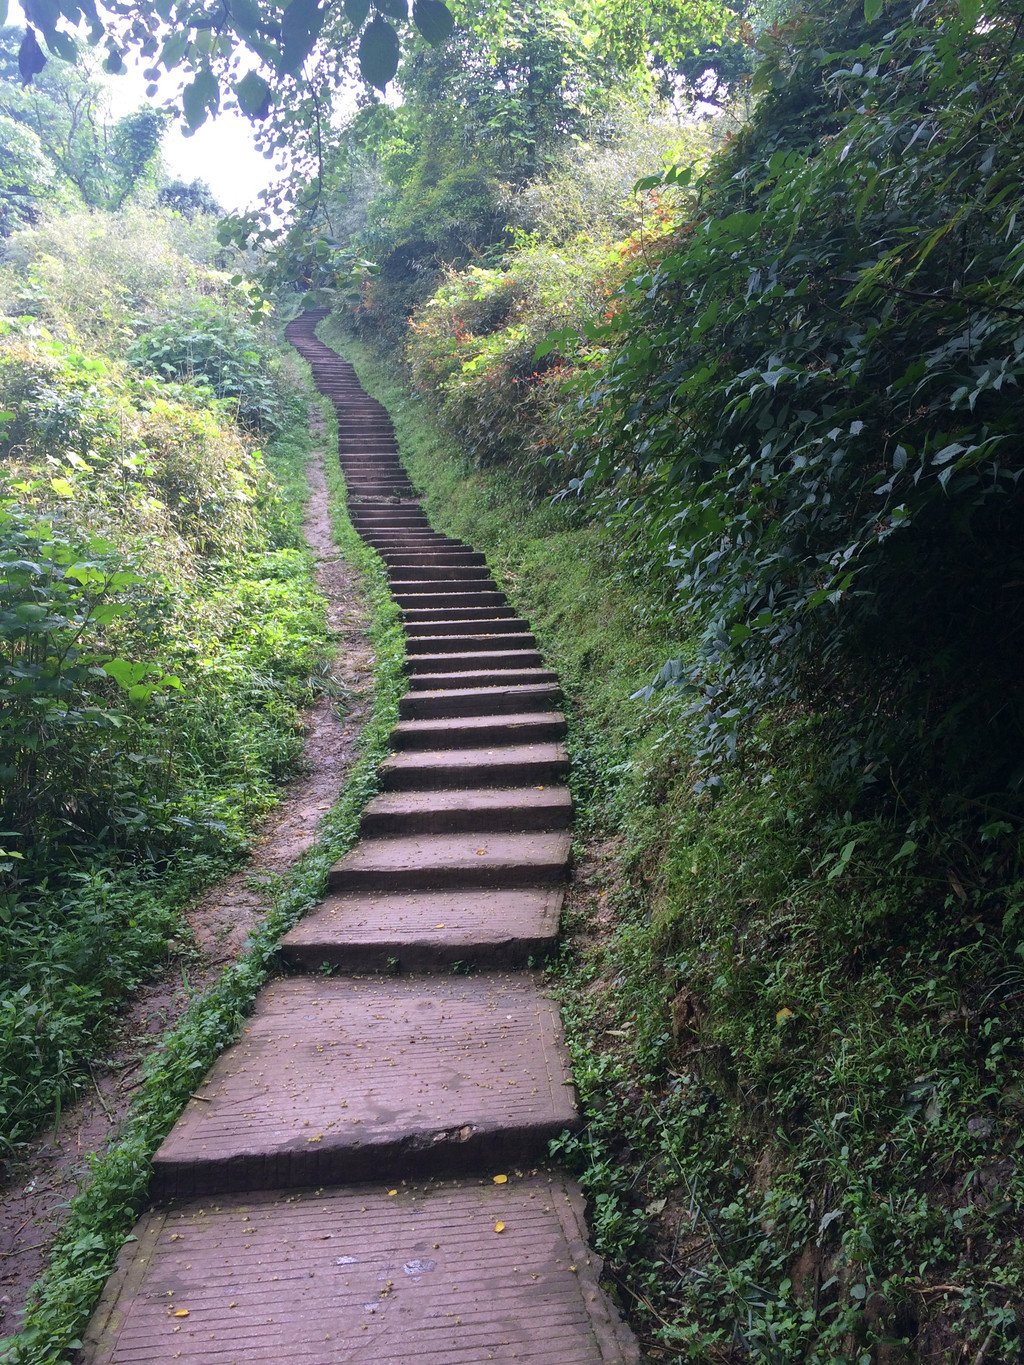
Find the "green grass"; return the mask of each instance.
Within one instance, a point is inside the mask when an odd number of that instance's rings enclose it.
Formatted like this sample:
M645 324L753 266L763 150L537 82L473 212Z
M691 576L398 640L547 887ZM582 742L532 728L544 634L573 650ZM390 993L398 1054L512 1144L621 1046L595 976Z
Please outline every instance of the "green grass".
M587 1189L595 1244L653 1359L861 1365L984 1359L988 1365L1020 1359L1019 1285L1024 1277L1024 1051L1024 886L1021 859L998 828L973 846L941 823L941 799L888 820L857 820L842 775L832 771L836 717L779 706L743 735L735 760L713 784L701 761L702 719L668 703L649 707L629 698L661 663L690 647L670 633L657 595L618 568L612 531L540 502L503 471L477 472L435 425L428 404L332 320L319 329L355 364L363 385L391 409L406 464L437 526L482 548L516 606L532 623L567 692L579 851L587 860L572 901L565 948L555 973L586 1119L583 1133L555 1145Z
M3 1356L6 1365L57 1365L75 1349L115 1258L146 1201L150 1156L174 1123L198 1080L235 1036L263 984L276 969L276 944L280 936L323 897L329 867L356 842L360 810L377 788L377 770L398 712L398 700L404 688L404 647L398 612L391 599L383 564L355 533L345 511L344 484L335 456L336 437L330 405L321 404L329 432L326 465L335 541L341 554L359 570L370 617L369 635L374 654L374 692L372 713L359 735L359 754L334 806L321 820L315 845L300 857L279 886L272 890L270 910L251 937L247 948L209 991L193 1000L184 1016L151 1056L123 1128L107 1150L93 1159L90 1182L73 1201L47 1272L35 1289L21 1334L8 1345Z

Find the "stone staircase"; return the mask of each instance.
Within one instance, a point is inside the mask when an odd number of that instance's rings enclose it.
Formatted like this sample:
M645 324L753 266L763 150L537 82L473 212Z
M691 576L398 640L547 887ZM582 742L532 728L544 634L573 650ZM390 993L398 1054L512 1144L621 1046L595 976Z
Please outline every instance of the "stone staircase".
M544 1166L549 1139L580 1124L558 1012L529 965L555 943L570 848L572 814L558 677L544 666L527 622L516 617L473 547L433 531L401 466L388 413L362 391L351 367L315 337L316 314L306 313L286 332L338 412L340 454L354 527L383 559L406 627L408 683L377 796L365 808L358 845L331 870L326 900L283 939L280 952L290 971L266 986L238 1041L220 1057L152 1161L155 1208L142 1219L103 1295L79 1359L92 1365L243 1365L274 1362L473 1365L490 1360L554 1365L622 1365L639 1360L638 1347L599 1288L599 1262L588 1249L579 1192L563 1173Z

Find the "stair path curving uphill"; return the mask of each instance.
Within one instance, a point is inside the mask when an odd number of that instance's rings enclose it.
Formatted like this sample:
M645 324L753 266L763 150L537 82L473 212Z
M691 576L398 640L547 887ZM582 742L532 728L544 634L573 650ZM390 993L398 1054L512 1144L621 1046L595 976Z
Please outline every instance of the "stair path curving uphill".
M152 1161L154 1208L141 1219L105 1290L78 1358L89 1365L262 1365L299 1361L309 1365L472 1365L491 1360L549 1365L632 1365L639 1349L599 1286L600 1262L588 1248L580 1192L562 1172L543 1166L549 1139L580 1124L558 1012L528 964L555 943L570 847L572 813L557 675L545 668L527 623L516 616L473 547L433 531L402 467L388 413L361 390L352 368L314 335L320 314L305 313L286 332L335 406L352 523L383 558L406 631L408 684L376 797L365 807L358 844L331 871L326 899L281 941L287 973L267 984L238 1041L219 1058Z

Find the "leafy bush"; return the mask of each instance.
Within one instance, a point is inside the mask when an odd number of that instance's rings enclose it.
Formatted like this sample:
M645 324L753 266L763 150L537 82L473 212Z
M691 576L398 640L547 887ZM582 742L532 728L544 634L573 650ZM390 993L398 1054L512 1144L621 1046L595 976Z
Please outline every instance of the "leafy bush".
M240 423L254 432L278 429L282 423L282 397L268 370L257 330L226 311L221 304L201 299L194 307L172 311L168 317L145 331L130 348L129 359L138 367L161 375L165 379L210 388L218 399L234 400Z
M559 438L558 414L563 404L568 363L581 361L587 350L586 331L592 316L602 310L616 282L617 253L582 236L557 248L524 236L504 269L471 268L451 275L412 320L407 351L414 385L431 398L446 424L462 433L475 462L481 466L514 461L520 469L532 467L542 483L546 474L536 463L537 457L555 448ZM555 327L563 338L559 353L537 361L537 347Z
M1024 340L1019 317L1021 140L1015 109L1024 55L1017 29L996 12L983 26L930 3L891 30L882 19L852 49L844 15L770 33L758 82L768 92L753 122L697 182L699 209L678 225L671 249L633 275L598 340L613 356L592 380L573 458L586 466L576 489L597 492L594 510L615 517L634 561L662 581L683 612L699 611L704 627L703 658L694 666L670 663L656 685L689 690L711 727L709 753L730 754L743 713L779 696L839 702L830 778L854 799L866 784L880 792L944 791L993 809L1022 788L1024 752L1018 661L1024 636L1020 594L1020 379ZM686 184L682 170L659 180Z
M187 891L243 851L250 826L276 800L275 785L293 773L303 745L297 710L318 695L328 650L324 608L300 542L296 510L286 508L258 453L231 424L221 402L135 374L120 363L9 328L0 349L0 650L0 954L0 1105L5 1143L18 1143L75 1082L121 998L166 956L181 930L176 910ZM301 408L286 405L293 426L272 459L299 500L308 441Z
M106 354L122 355L144 328L173 310L207 297L219 299L228 311L244 316L248 311L247 291L230 285L225 269L234 264L237 257L218 246L211 221L199 215L189 220L176 213L129 207L116 213L78 212L49 217L35 226L14 233L4 244L0 276L0 309L9 316L28 315L40 318L59 334Z

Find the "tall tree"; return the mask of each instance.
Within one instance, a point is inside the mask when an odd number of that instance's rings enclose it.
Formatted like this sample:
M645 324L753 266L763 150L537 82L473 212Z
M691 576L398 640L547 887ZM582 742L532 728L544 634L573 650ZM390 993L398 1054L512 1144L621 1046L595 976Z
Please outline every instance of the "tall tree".
M116 120L110 114L108 93L95 71L95 62L86 54L79 54L79 61L51 60L29 86L19 83L18 55L25 31L12 27L0 28L0 114L32 132L58 179L90 208L120 209L145 178L156 171L161 137L168 117L163 111L144 106Z

